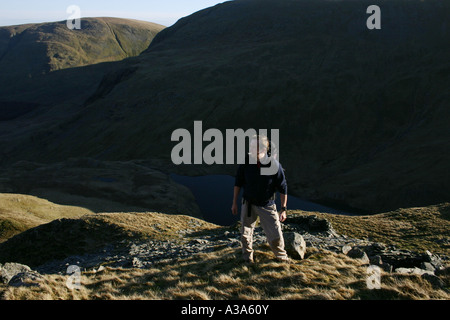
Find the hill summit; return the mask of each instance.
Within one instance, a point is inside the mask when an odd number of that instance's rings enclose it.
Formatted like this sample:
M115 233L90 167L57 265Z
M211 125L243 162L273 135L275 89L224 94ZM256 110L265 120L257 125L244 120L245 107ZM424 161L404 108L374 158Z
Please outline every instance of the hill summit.
M0 67L2 71L2 79L20 78L24 76L29 77L50 72L57 70L82 66L109 61L116 61L138 55L148 47L155 35L166 27L154 23L128 19L102 17L98 18L81 18L81 29L69 29L65 21L34 24L28 24L4 27L0 27Z

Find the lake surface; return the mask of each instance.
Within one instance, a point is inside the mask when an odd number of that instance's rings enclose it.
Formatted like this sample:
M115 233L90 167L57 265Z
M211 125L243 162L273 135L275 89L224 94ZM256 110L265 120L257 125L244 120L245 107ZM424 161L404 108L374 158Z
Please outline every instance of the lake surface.
M239 216L232 216L231 209L233 198L233 192L235 177L227 175L213 175L199 176L195 177L170 174L172 180L189 188L193 194L202 213L205 220L212 223L223 226L228 226L233 224L239 220ZM337 214L352 215L354 214L335 209L288 195L288 210L297 209L307 211L314 211ZM280 208L279 196L277 193L277 208ZM238 205L240 213L241 198L240 194Z

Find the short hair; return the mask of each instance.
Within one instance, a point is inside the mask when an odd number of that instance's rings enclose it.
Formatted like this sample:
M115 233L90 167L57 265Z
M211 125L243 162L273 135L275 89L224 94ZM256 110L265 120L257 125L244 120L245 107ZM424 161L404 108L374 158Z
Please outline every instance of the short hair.
M263 149L264 148L267 150L271 149L270 148L270 144L268 138L264 135L254 135L251 140L258 140L258 145L259 149Z

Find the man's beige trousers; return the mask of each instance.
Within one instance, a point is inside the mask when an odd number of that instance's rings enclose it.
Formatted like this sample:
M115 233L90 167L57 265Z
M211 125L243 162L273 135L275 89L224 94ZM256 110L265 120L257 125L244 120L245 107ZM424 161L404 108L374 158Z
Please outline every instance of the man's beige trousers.
M288 259L287 254L284 248L284 240L279 219L279 215L276 209L276 205L275 204L262 207L252 205L250 217L248 214L248 202L246 201L242 203L241 212L241 236L243 259L246 260L253 260L253 234L258 216L260 219L260 223L266 235L270 247L277 259L282 260Z

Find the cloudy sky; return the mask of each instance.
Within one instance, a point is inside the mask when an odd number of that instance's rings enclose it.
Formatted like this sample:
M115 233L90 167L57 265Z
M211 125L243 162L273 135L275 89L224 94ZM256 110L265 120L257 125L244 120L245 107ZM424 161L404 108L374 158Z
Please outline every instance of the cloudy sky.
M166 26L170 26L182 17L186 16L205 8L210 7L225 1L206 0L107 0L41 0L0 0L0 26L14 25L18 24L47 22L65 20L71 15L67 13L67 8L72 5L79 6L81 13L81 17L114 17L129 18L148 21L158 23Z

